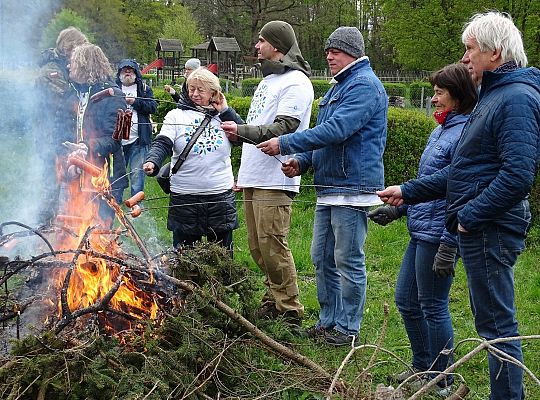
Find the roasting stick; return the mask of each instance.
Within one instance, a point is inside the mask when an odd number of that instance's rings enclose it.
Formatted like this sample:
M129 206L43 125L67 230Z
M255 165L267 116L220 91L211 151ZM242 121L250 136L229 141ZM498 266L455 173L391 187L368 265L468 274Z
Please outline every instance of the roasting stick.
M129 234L135 242L148 264L152 262L152 258L149 253L137 232L135 230L133 226L129 221L112 195L108 191L97 188L99 194L103 197L110 207L114 210L117 217L120 222L127 230ZM78 157L75 156L68 159L70 163L79 167L91 175L95 177L99 176L102 172L102 170L91 163ZM144 193L141 191L142 197L138 192L137 196L136 203L144 198Z

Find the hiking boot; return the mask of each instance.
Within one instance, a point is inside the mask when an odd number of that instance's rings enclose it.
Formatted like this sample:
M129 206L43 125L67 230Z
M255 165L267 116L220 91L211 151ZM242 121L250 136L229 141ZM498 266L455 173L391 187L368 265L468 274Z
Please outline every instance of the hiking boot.
M340 332L335 329L326 331L325 338L326 343L336 347L340 346L351 345L353 341L357 344L358 335L348 335Z
M302 317L300 317L296 311L286 311L286 312L279 314L278 318L281 318L284 323L290 325L292 325L296 327L301 327L302 323Z
M279 316L280 312L277 309L274 303L269 302L265 302L259 309L257 313L257 317L260 319L266 319L270 320L275 319Z
M391 383L397 384L395 383L399 384L403 382L412 376L418 373L423 372L415 367L411 367L399 373L391 375L387 377L388 383L393 384ZM418 374L418 378L422 377Z
M314 325L306 329L301 332L301 336L306 338L315 339L324 339L328 331L329 330L321 326Z
M274 303L267 302L260 308L257 314L259 319L272 320L276 320L281 319L283 323L300 327L302 323L302 317L300 317L296 311L291 310L281 313L276 307Z

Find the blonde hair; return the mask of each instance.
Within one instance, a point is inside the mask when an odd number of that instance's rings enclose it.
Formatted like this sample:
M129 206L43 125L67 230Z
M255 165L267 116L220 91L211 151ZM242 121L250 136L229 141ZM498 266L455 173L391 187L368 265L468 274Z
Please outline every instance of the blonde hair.
M76 66L79 77L91 86L98 82L104 82L110 79L113 73L113 71L108 59L101 49L101 48L95 45L89 43L78 46L74 50L70 61L71 67Z
M89 42L86 36L78 29L72 26L70 26L60 32L57 38L56 43L56 49L59 54L69 58L74 48L78 46Z
M199 67L190 74L187 79L187 84L189 88L190 83L196 80L196 81L200 82L204 89L212 91L217 92L221 91L219 80L216 75L215 75L207 69L203 67Z

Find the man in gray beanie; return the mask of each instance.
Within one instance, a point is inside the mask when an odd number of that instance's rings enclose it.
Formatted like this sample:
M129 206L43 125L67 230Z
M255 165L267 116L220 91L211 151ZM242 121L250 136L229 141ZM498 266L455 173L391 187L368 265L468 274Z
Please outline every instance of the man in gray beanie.
M333 86L319 103L317 125L313 128L273 138L256 146L268 155L285 154L296 154L284 164L281 171L288 177L297 176L313 166L317 198L311 254L316 273L318 298L320 306L319 321L305 332L311 337L323 337L327 343L335 346L350 345L357 338L362 320L366 294L367 277L363 247L367 233L367 214L369 207L381 203L375 191L384 186L383 154L386 142L388 100L383 85L375 75L365 54L363 37L356 27L340 27L331 34L325 45L326 58L333 77Z
M222 127L231 141L243 141L241 162L236 185L244 191L244 206L250 251L253 258L264 273L267 289L258 317L271 319L280 318L289 324L300 326L305 308L300 302L295 263L287 242L292 208L292 197L299 191L300 177L288 178L281 173L281 164L290 158L283 155L277 159L262 153L253 145L274 137L308 128L314 94L312 85L309 79L310 66L303 58L298 46L294 31L290 24L283 21L271 21L262 27L256 46L263 78L255 91L245 125L238 125L233 122L223 122Z

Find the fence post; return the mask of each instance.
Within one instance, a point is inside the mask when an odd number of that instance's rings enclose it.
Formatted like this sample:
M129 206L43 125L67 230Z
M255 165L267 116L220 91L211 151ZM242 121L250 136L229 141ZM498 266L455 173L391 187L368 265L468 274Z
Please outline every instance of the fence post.
M420 108L420 111L423 107L424 103L423 104L424 98L424 89L426 88L422 87L421 88Z
M431 113L431 106L432 102L431 101L431 97L426 97L425 101L426 109L426 114L428 117Z

